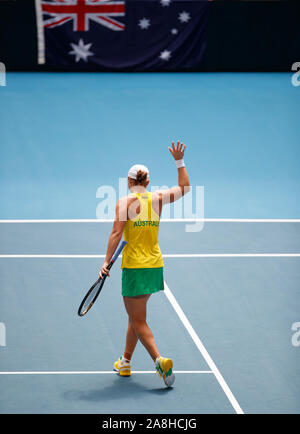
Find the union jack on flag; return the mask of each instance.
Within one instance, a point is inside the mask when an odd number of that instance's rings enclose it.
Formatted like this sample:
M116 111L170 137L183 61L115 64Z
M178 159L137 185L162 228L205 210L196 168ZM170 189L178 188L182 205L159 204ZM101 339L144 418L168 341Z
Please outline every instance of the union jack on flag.
M89 31L90 20L116 31L120 31L125 30L125 24L111 17L125 16L125 0L121 1L99 0L51 0L49 1L41 0L41 8L43 15L43 24L45 28L51 28L60 26L70 21L73 21L73 31Z

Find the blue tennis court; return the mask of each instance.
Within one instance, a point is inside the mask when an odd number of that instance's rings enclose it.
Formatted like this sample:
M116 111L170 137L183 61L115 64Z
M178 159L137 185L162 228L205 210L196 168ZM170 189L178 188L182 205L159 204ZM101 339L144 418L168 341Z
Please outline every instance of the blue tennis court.
M6 87L1 89L0 122L1 159L0 260L1 275L0 332L0 413L198 413L299 413L300 381L300 350L291 327L299 321L300 241L299 196L300 186L297 112L299 93L286 73L268 74L154 74L8 73ZM133 358L133 376L123 379L111 370L113 363L123 351L127 319L122 301L120 262L116 265L98 301L86 317L77 317L77 309L84 292L97 274L103 260L112 223L110 212L98 220L97 211L104 198L99 192L100 186L108 186L120 193L120 178L126 178L129 167L136 162L148 164L152 186L171 186L177 183L176 171L166 148L178 138L188 145L185 158L194 192L189 193L197 203L196 186L202 186L201 230L196 230L196 209L184 209L182 216L164 215L160 225L160 243L165 265L165 292L151 296L149 303L149 322L159 347L173 356L176 382L172 389L166 389L154 372L152 360L139 343Z

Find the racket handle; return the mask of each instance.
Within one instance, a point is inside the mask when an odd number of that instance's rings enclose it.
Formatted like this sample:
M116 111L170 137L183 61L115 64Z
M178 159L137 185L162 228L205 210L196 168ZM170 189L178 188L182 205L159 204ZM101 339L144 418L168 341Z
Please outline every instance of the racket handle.
M123 249L124 247L127 243L126 241L122 241L122 242L111 260L111 266L114 263Z

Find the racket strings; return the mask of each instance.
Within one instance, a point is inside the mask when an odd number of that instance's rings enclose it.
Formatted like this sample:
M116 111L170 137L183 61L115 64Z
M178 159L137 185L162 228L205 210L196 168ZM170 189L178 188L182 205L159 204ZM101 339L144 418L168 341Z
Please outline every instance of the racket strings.
M96 283L90 290L83 301L81 307L80 305L79 313L80 315L84 315L91 307L95 300L101 287L102 282L103 284L103 279L99 279Z

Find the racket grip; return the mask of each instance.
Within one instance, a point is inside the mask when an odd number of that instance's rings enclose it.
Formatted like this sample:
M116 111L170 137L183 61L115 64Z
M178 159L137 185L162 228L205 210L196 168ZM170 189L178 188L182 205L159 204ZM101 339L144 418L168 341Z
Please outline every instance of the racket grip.
M111 258L111 263L114 263L123 249L124 247L127 243L126 241L122 241L122 242L115 253L112 259Z

